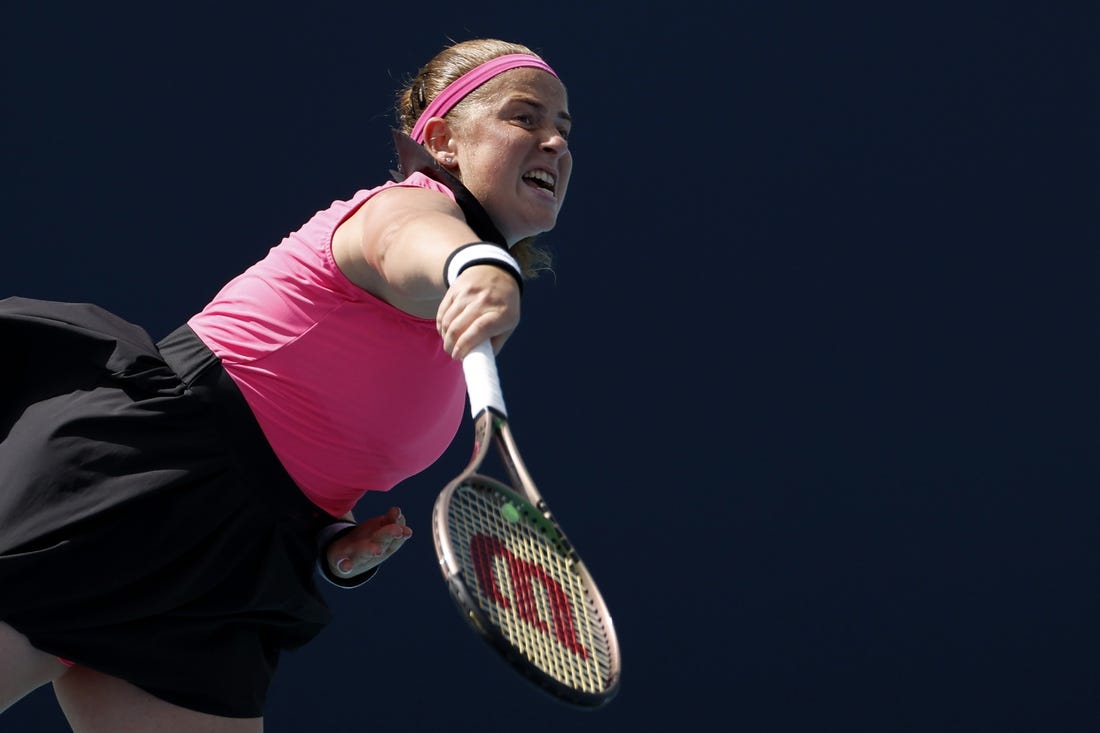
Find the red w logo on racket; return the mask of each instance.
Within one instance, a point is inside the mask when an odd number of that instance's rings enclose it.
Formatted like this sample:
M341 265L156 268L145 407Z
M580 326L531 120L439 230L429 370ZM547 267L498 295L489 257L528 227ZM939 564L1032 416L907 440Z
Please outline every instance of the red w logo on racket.
M521 559L511 552L498 538L479 534L470 539L470 552L480 585L495 602L504 609L514 610L523 621L549 634L549 624L540 616L532 580L537 580L545 591L553 622L553 634L561 644L583 659L588 659L590 653L578 640L571 604L564 588L540 565ZM512 593L512 600L504 595L498 587L494 559L501 558L506 562Z

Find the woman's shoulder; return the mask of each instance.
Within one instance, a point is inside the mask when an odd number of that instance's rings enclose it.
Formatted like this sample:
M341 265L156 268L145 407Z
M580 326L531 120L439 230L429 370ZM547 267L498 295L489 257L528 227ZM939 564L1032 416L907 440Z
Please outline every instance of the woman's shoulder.
M361 192L364 200L370 198L384 191L406 189L421 189L433 191L444 195L453 201L455 200L454 193L444 184L431 178L420 172L416 172L402 180L391 180L368 191Z

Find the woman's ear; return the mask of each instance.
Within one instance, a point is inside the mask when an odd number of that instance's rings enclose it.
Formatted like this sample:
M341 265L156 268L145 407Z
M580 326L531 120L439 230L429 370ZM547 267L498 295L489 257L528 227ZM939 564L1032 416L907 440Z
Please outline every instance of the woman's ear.
M424 146L436 161L441 165L449 168L455 166L456 152L456 147L452 131L447 121L440 117L433 117L425 124L424 133L425 138Z

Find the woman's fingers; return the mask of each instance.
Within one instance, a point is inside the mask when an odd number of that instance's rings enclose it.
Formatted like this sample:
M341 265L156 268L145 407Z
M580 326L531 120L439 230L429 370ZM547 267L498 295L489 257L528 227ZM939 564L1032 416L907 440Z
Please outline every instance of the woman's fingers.
M343 538L330 555L336 558L331 564L340 574L353 575L371 569L393 555L413 533L399 508L395 507L389 510L386 515L363 522L357 530Z

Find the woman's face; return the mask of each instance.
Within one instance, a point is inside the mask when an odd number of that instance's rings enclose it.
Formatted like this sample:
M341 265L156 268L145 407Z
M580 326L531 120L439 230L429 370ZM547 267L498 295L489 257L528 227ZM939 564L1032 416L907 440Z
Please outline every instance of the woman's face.
M572 160L567 141L571 126L566 91L558 78L538 69L520 68L507 71L490 81L465 101L469 103L452 121L456 173L463 183L479 200L510 245L522 239L548 231L553 228L565 196L572 168Z

